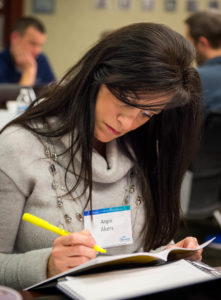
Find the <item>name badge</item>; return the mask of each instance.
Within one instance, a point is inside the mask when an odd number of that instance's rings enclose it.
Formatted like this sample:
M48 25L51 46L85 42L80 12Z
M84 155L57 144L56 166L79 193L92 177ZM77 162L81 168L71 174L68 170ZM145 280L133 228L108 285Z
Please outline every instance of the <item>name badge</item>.
M84 211L84 228L90 230L97 244L104 248L120 246L134 243L133 242L132 235L131 217L131 213L130 206L129 205L125 206L100 209L91 211Z

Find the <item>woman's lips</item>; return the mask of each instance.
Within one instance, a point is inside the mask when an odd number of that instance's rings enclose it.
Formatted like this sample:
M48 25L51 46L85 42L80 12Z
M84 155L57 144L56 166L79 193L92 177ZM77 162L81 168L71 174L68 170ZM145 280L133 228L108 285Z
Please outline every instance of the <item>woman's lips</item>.
M120 133L120 132L116 130L107 124L105 123L106 126L110 132L114 135L119 135Z

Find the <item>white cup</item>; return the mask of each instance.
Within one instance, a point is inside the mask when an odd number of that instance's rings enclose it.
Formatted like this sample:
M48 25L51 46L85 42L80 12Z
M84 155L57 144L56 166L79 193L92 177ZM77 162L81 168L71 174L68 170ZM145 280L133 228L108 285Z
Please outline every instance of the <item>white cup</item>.
M22 298L20 294L15 290L8 287L2 286L0 286L0 299L3 300L22 300Z

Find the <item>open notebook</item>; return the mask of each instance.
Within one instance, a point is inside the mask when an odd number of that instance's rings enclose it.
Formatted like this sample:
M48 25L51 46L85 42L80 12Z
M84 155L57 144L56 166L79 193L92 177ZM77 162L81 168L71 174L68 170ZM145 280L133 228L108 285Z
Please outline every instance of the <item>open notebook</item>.
M202 282L202 283L213 279L213 274L198 268L191 263L185 260L178 260L158 266L154 266L126 269L99 273L95 273L77 276L68 276L57 282L57 288L72 299L89 300L107 300L128 299L132 299L165 291L179 287L183 287L192 284Z
M214 240L214 238L198 246L200 247L194 249L182 248L177 247L164 250L160 252L144 252L128 254L116 255L110 256L106 255L97 257L93 259L88 262L81 265L73 268L65 272L59 274L46 280L26 288L26 290L43 288L55 285L58 280L66 276L73 276L87 273L93 271L104 271L112 269L118 269L124 267L134 267L152 265L164 264L168 260L172 259L174 254L185 254L193 252L205 247Z

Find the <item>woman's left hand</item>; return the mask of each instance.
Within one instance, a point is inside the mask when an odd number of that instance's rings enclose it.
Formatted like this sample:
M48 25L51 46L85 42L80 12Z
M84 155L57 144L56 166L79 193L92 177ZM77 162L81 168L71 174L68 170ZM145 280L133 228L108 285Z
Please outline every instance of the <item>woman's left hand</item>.
M194 249L198 247L199 246L198 241L196 238L192 237L187 237L182 240L176 243L177 244L172 244L167 246L166 249L171 248L178 247L185 248L189 248ZM185 259L183 258L190 260L202 260L202 255L203 249L201 249L191 253L187 253L177 254L174 255L173 258L178 259Z

